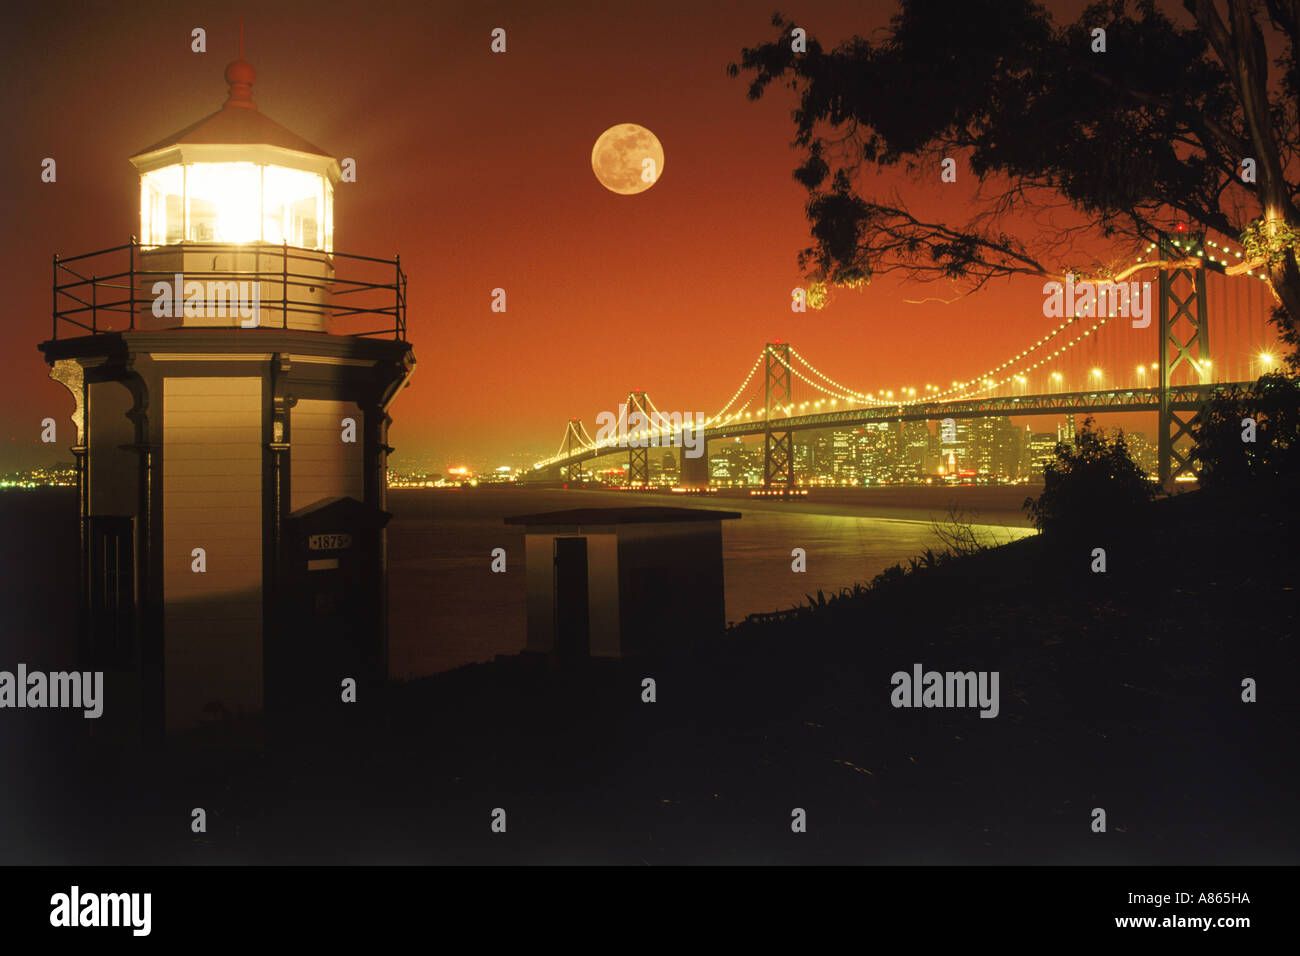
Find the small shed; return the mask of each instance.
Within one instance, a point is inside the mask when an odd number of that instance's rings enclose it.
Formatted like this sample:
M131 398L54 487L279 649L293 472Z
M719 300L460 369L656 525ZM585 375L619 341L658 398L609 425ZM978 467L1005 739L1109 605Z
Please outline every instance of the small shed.
M618 658L664 646L720 634L725 626L725 613L721 521L742 517L737 512L671 507L622 507L578 509L508 517L505 524L524 525L527 602L527 650L565 656Z

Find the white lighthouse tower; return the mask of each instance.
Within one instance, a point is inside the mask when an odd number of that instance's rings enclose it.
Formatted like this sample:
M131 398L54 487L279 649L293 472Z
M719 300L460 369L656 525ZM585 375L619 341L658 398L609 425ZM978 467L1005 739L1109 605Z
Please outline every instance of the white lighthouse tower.
M117 248L54 260L52 337L40 346L52 373L74 397L81 512L82 667L106 672L105 723L159 735L262 713L295 712L339 702L343 680L363 685L386 678L385 489L389 408L414 371L415 356L406 338L406 280L398 260L342 254L334 249L333 192L341 174L336 159L263 115L252 100L255 71L240 55L224 72L230 91L223 108L131 157L140 175L140 236Z

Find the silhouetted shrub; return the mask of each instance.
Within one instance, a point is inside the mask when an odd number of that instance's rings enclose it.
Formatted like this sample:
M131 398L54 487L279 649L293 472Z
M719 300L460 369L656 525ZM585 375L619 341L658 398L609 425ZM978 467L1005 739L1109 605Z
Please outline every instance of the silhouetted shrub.
M1277 372L1260 377L1251 394L1235 388L1221 393L1203 408L1189 429L1197 445L1190 456L1198 468L1202 487L1221 491L1238 489L1262 481L1296 481L1300 463L1300 382ZM1250 430L1247 419L1253 422L1254 440L1248 441Z
M1039 531L1056 536L1074 536L1086 530L1115 527L1132 520L1158 492L1158 487L1130 457L1122 431L1117 430L1113 438L1107 438L1104 431L1093 429L1092 418L1087 418L1077 435L1074 447L1058 442L1055 451L1056 460L1046 464L1044 490L1037 499L1027 498L1023 505L1031 521Z

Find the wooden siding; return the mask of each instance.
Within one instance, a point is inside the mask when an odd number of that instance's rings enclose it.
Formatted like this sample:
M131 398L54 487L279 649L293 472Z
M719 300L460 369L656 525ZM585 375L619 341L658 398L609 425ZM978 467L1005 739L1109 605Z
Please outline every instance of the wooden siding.
M205 722L204 712L235 714L259 710L262 705L262 474L263 470L262 379L254 377L167 377L163 388L163 536L164 560L166 724L169 732ZM206 573L192 571L193 548L206 550Z

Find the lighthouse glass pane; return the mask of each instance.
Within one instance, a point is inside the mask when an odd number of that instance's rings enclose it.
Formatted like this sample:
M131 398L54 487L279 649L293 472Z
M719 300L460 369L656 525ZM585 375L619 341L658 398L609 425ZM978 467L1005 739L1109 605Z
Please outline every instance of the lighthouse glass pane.
M332 185L328 179L322 178L324 198L324 250L331 253L333 249L333 192Z
M322 249L325 243L323 177L304 171L275 166L264 166L262 222L263 237L266 242L282 243L287 241L289 245L310 249Z
M186 239L195 242L239 243L255 241L260 238L261 170L256 164L243 162L229 163L203 163L188 165L186 181L187 221Z
M141 242L146 245L157 245L180 242L184 236L184 209L183 205L184 179L182 167L177 164L145 173L141 179Z

